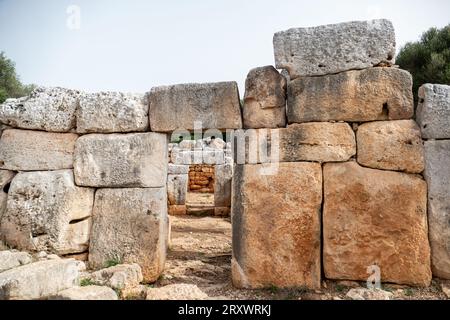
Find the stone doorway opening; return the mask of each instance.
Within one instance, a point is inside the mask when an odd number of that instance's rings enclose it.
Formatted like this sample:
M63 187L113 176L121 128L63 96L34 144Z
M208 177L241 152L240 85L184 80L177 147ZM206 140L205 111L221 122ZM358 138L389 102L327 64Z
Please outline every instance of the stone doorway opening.
M179 283L195 284L204 292L211 296L217 296L231 286L231 222L230 218L232 174L234 165L231 155L231 144L219 138L212 137L196 140L191 137L180 141L174 142L169 145L169 159L167 184L170 228L170 240L165 269L158 285L165 285Z
M214 196L215 174L215 166L213 165L198 164L189 166L188 180L188 184L186 200L186 212L188 215L201 216L211 216L215 215L215 201Z

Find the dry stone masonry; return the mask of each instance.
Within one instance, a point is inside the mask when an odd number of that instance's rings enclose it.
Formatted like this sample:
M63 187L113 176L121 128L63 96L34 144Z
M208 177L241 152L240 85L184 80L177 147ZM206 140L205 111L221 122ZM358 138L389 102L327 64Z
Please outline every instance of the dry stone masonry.
M254 67L248 74L241 106L236 82L173 85L156 87L143 95L114 92L87 93L61 88L37 88L27 97L6 100L0 107L0 238L11 250L0 251L0 299L123 299L127 292L137 292L148 299L171 298L176 291L196 290L197 298L208 297L194 285L147 289L140 284L154 282L163 274L170 234L169 214L185 214L188 191L214 192L214 214L228 216L231 207L232 237L231 279L237 288L320 288L323 279L365 281L377 270L382 282L419 286L430 286L432 276L450 280L450 86L427 84L420 88L418 108L414 111L411 74L394 66L395 32L389 20L372 20L281 31L274 35L275 66ZM358 300L378 292L353 290L347 297Z

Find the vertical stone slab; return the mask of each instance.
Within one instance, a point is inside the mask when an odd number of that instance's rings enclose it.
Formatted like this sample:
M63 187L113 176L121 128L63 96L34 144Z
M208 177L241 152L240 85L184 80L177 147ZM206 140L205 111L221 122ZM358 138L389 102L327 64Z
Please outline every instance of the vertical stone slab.
M104 268L108 260L117 260L123 263L137 263L142 269L144 280L148 282L155 282L163 270L166 256L168 232L167 197L165 188L136 188L114 189L97 189L93 213L93 224L89 249L89 266L96 269Z
M426 182L418 175L364 168L353 162L344 163L326 163L323 168L324 184L323 231L323 259L325 276L329 279L340 279L366 281L371 274L366 270L374 265L380 268L382 282L389 282L412 285L429 286L431 279L430 256L426 210Z
M188 189L188 174L169 174L167 180L167 185L168 203L171 205L185 205L186 201L186 197Z
M236 165L233 183L233 195L232 216L233 238L232 278L235 286L242 288L258 288L275 286L284 288L289 287L298 287L319 288L321 283L320 244L320 213L322 198L322 175L320 163L280 163L277 173L270 175L263 175L261 170L266 165Z
M428 212L429 234L431 249L431 258L433 275L440 278L446 279L450 279L450 140L441 140L437 141L425 141L425 168L424 175L428 185Z
M428 139L450 139L450 86L446 85L432 84L425 84L419 88L419 101L416 113L418 122L421 128L423 138Z
M231 193L233 173L233 164L227 164L223 165L215 165L214 176L214 205L217 207L227 207L231 206Z
M286 123L286 87L287 83L286 78L281 75L273 66L266 66L253 69L248 73L245 84L245 90L243 110L243 118L244 128L272 128L285 127Z

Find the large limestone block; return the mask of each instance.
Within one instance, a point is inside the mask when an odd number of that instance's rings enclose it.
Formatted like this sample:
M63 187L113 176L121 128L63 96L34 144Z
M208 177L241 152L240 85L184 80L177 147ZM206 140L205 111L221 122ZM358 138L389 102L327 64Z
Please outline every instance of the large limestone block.
M321 283L320 242L321 235L320 218L320 213L322 198L322 175L320 163L280 163L278 170L274 175L262 175L264 165L236 165L233 183L233 195L232 218L233 241L232 276L234 285L241 288L282 287L298 287L319 288Z
M325 162L333 162L346 161L356 154L356 144L355 135L348 123L330 123L326 122L318 123L306 123L289 125L287 128L277 129L250 129L246 131L236 132L234 141L235 157L236 163L242 164L247 163L290 162L306 161Z
M81 186L104 187L162 187L166 185L167 173L167 139L164 134L154 133L134 133L132 134L91 134L80 137L76 142L75 151L74 171L76 184Z
M0 223L6 207L7 199L11 181L15 175L16 174L12 171L4 170L0 170ZM0 233L0 237L1 239L1 235Z
M7 99L4 103L0 105L0 122L18 128L49 131L54 132L67 132L75 127L75 113L78 103L79 91L71 90L57 87L53 88L47 88L41 87L34 90L29 96L17 99Z
M169 163L168 166L168 174L172 174L176 175L180 174L180 175L189 173L189 165L178 165Z
M423 138L430 139L450 139L450 86L446 85L432 84L425 84L419 88L419 101L416 114L418 122L421 128Z
M288 83L287 119L289 123L293 123L317 121L344 121L357 122L381 120L396 120L413 118L412 76L406 71L393 68L373 68L359 71L351 71L320 77L302 77Z
M378 170L361 167L355 161L345 163L328 163L324 165L323 173L324 181L323 236L323 259L325 276L330 279L337 279L366 281L370 275L368 268L374 265L380 267L381 281L413 285L428 286L431 280L430 257L426 210L426 183L420 176L403 173Z
M314 76L332 74L355 69L363 69L379 65L390 65L394 63L395 49L395 33L393 25L389 20L381 19L366 21L356 21L305 28L292 28L288 30L275 33L273 40L276 68L287 70L292 81L301 76Z
M69 288L59 292L55 295L49 298L49 300L118 300L118 296L114 290L108 287L104 286L90 285L92 286L75 287Z
M89 250L89 260L90 266L97 269L103 268L108 260L118 260L124 263L137 263L142 269L142 273L145 281L150 282L155 281L163 270L166 254L168 225L166 188L127 188L125 189L100 189L96 191L93 218L93 222Z
M270 128L285 127L286 123L286 78L281 75L273 66L266 66L252 69L248 74L245 84L245 90L243 110L243 118L244 128Z
M169 174L167 180L167 185L168 201L170 205L184 205L186 202L186 197L188 190L188 174L176 174L178 175Z
M102 133L147 131L149 126L148 113L148 102L145 95L141 94L129 94L117 92L101 92L99 93L84 94L80 96L80 104L77 110L77 132L82 133L91 133L95 132Z
M231 195L233 172L233 164L226 164L222 165L216 165L214 169L214 205L217 207L227 207L231 206Z
M424 153L420 130L414 120L399 120L397 121L382 121L366 123L359 126L357 132L357 137L358 151L357 160L361 165L372 168L379 169L402 171L413 173L419 173L423 171L424 167Z
M73 168L75 142L79 135L72 133L56 133L36 131L11 129L4 131L0 141L0 168L11 170L26 171L49 170L69 169Z
M23 265L28 264L32 262L32 258L31 255L26 252L12 251L0 251L0 273L7 270Z
M280 160L283 162L306 161L329 162L346 161L356 154L356 144L354 132L348 124L344 123L308 123L291 125L285 129L280 129Z
M204 300L208 299L208 295L196 286L198 285L180 283L182 284L172 284L157 288L148 288L146 296L146 300Z
M432 270L434 275L441 278L450 279L450 183L450 140L442 140L438 141L427 141L424 143L425 147L425 168L424 175L428 185L428 212L429 234L432 255L431 259L432 263Z
M42 299L52 296L63 290L73 287L78 284L79 272L83 269L84 263L70 259L59 259L57 260L49 260L41 261L25 265L0 273L0 300L19 300Z
M194 130L194 121L200 121L203 129L237 129L242 128L242 124L238 88L236 82L220 82L216 83L190 84L182 84L167 86L155 87L151 89L149 100L149 104L150 126L152 131L161 132L169 132L177 129Z
M6 210L0 222L0 232L8 244L21 250L38 251L48 251L60 254L78 253L86 251L88 247L91 218L94 196L94 190L90 188L75 187L72 170L61 170L59 171L37 172L28 172L18 173L13 179L9 192Z

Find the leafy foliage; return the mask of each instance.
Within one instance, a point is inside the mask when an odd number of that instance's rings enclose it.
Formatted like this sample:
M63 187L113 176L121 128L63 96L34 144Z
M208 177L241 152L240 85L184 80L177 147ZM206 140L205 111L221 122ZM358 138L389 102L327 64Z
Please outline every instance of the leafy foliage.
M422 84L429 83L445 84L450 85L450 24L441 29L432 28L425 32L419 41L407 43L400 51L397 57L396 62L401 68L407 70L412 74L414 83L413 88L416 101L418 89Z
M15 64L11 59L7 58L4 52L0 52L0 103L1 103L8 98L15 98L28 95L35 87L35 85L23 85L20 81L15 69Z

